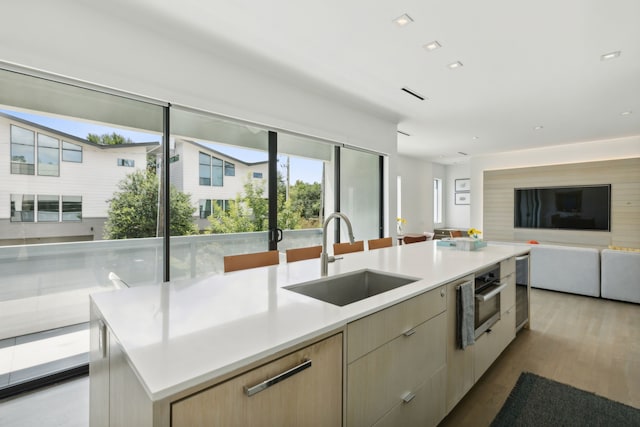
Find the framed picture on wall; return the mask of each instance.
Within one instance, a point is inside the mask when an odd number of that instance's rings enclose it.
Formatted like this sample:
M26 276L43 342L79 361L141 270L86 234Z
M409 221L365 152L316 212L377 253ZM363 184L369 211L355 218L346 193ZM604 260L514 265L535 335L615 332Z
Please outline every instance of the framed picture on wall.
M470 190L470 179L468 178L466 179L455 179L455 191L456 193L463 192L469 192Z
M470 203L470 193L468 192L466 193L456 193L455 196L455 205L469 205Z

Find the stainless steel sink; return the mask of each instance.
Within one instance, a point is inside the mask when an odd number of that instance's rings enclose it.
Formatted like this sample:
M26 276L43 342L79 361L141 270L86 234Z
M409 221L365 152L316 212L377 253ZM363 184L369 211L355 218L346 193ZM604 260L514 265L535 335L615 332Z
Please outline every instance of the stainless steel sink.
M283 288L295 292L339 306L344 306L387 291L412 283L420 279L411 277L379 272L366 269L344 274L326 277L312 281L288 286Z

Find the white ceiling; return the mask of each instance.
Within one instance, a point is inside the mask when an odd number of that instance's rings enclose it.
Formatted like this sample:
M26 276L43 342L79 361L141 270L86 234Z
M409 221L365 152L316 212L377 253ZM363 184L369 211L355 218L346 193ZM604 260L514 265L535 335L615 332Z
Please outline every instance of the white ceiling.
M640 0L483 0L330 0L314 1L292 0L211 0L120 0L131 20L137 16L148 25L170 22L173 33L195 38L198 45L224 42L277 67L285 67L334 91L338 90L362 103L375 106L398 120L398 129L411 135L398 135L399 153L451 164L461 162L469 158L457 153L479 154L640 135ZM415 21L402 28L392 21L406 12ZM403 92L401 87L408 87L429 99L421 101ZM443 47L429 53L422 46L436 39ZM601 61L601 54L621 50L620 58ZM446 65L459 60L464 67L452 71Z

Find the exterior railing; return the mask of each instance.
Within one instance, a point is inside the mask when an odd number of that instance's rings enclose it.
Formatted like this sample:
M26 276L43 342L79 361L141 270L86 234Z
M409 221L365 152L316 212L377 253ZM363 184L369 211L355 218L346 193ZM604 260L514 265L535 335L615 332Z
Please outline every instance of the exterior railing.
M108 240L83 242L42 244L0 247L0 339L51 329L87 321L89 316L88 295L92 292L114 289L107 276L113 271L130 286L160 284L162 280L162 238L142 238L138 239ZM172 280L222 273L224 255L262 251L267 250L267 231L250 233L214 234L191 236L179 236L170 238L170 274ZM288 248L308 246L321 244L321 229L287 230L278 246L281 253ZM61 305L65 307L63 313L59 313Z

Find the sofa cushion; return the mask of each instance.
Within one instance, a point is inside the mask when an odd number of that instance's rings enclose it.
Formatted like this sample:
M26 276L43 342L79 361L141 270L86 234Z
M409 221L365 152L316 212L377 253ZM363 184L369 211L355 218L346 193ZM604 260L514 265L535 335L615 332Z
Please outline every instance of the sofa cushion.
M640 252L614 250L608 249L604 249L601 254L601 285L602 297L605 298L631 302L640 303Z
M531 286L533 287L591 296L600 297L600 253L598 249L592 248L570 247L550 245L531 245Z

